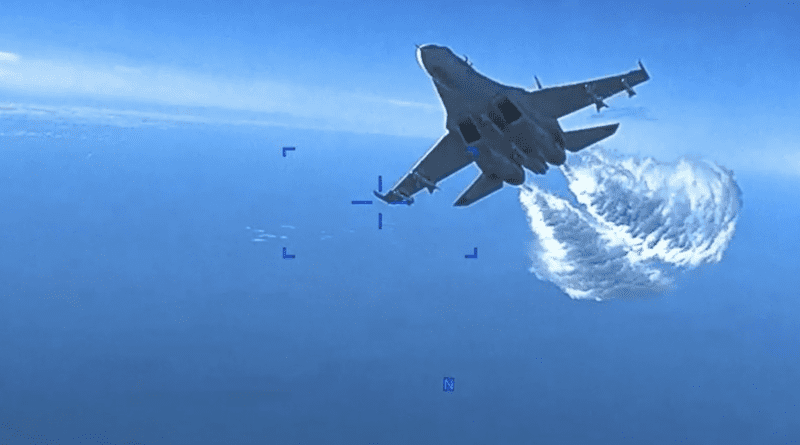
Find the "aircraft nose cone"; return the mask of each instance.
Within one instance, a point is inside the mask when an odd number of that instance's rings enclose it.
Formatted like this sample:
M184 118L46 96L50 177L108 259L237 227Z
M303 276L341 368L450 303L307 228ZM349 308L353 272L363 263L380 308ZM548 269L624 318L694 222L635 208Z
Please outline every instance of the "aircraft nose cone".
M425 45L417 45L417 58L418 62L422 68L426 70L430 68L431 63L440 47L436 45L429 44Z
M417 45L416 56L418 63L422 69L427 70L427 68L425 64L426 57L425 55L426 51L424 50L424 46L421 46Z

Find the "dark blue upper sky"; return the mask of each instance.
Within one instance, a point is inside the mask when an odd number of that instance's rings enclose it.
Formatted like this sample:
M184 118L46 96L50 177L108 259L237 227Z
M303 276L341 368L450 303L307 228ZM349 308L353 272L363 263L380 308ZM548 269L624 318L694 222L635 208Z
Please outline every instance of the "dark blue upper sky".
M286 114L298 126L435 138L442 132L442 112L429 80L415 61L413 43L441 43L469 56L478 70L505 83L530 87L535 73L548 85L582 80L630 70L641 57L653 77L634 100L615 98L601 120L626 121L612 144L618 150L669 159L700 152L731 168L796 175L800 170L796 147L798 112L794 106L800 48L800 34L797 30L798 5L793 2L670 2L657 3L571 2L531 6L529 2L432 2L412 6L404 2L286 2L86 2L82 4L16 1L4 2L0 28L0 91L57 98L84 97L115 99ZM565 127L597 123L588 109L564 120Z

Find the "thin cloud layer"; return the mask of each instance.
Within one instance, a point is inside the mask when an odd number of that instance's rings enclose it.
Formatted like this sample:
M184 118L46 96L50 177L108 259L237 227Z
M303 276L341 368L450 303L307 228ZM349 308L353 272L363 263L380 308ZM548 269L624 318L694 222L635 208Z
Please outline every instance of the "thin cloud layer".
M8 52L0 52L0 62L18 62L20 57L16 54Z
M638 119L650 121L655 121L658 119L652 116L650 110L647 108L642 106L636 107L626 107L617 107L606 109L599 113L594 113L589 116L589 118L596 119L618 119L625 118Z
M733 236L741 203L741 193L731 171L710 162L682 159L673 164L661 163L650 158L643 160L609 154L599 147L582 153L562 168L574 200L565 199L529 183L520 190L520 200L527 213L536 240L531 250L532 270L538 278L553 282L573 299L601 299L662 290L670 285L676 272L682 269L690 269L704 263L718 262Z
M23 59L12 53L0 51L0 89L19 94L42 96L131 101L192 107L204 107L285 116L276 123L293 127L405 136L434 137L441 133L441 108L436 105L401 100L322 87L299 85L257 78L247 79L237 78L234 71L228 79L162 67L137 67L92 65L50 60ZM255 119L255 121L271 123L274 119ZM133 113L139 110L119 110Z

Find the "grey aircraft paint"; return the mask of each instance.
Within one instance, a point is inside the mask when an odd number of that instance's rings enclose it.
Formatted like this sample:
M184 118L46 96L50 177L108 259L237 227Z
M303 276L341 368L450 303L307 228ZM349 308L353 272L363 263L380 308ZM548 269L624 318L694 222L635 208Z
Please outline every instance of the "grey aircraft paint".
M594 104L598 112L606 106L604 99L625 90L630 98L637 93L632 88L650 78L640 61L639 69L623 74L567 85L543 88L537 78L538 90L530 91L500 84L477 72L466 57L462 58L446 47L435 45L417 46L417 59L421 67L430 75L446 111L446 133L385 195L375 192L376 196L388 203L413 204L413 195L425 188L431 193L438 188L436 183L475 161L482 174L456 199L455 206L468 206L502 188L504 182L518 187L525 182L525 169L538 174L545 174L549 165L562 165L566 159L565 150L576 152L614 134L619 124L609 125L564 132L557 121L561 117Z

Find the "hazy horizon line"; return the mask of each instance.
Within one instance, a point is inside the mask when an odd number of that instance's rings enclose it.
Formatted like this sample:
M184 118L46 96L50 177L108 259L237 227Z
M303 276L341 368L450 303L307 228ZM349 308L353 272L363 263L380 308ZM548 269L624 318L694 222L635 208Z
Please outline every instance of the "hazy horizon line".
M38 102L51 102L46 107L63 107L66 101L72 101L73 108L87 108L80 104L95 102L136 103L135 109L116 109L115 114L133 114L144 108L179 108L228 110L233 114L237 113L270 116L282 116L274 125L302 128L337 129L359 133L420 137L439 137L443 127L443 110L440 104L416 102L393 97L315 86L302 85L259 78L250 79L214 76L171 67L142 65L134 67L110 63L78 63L26 58L13 52L0 52L0 90L10 96L36 97ZM179 114L168 116L168 120L182 122L231 123L217 111L217 121L187 118ZM16 104L21 108L28 108L26 104ZM157 119L165 116L150 116Z

